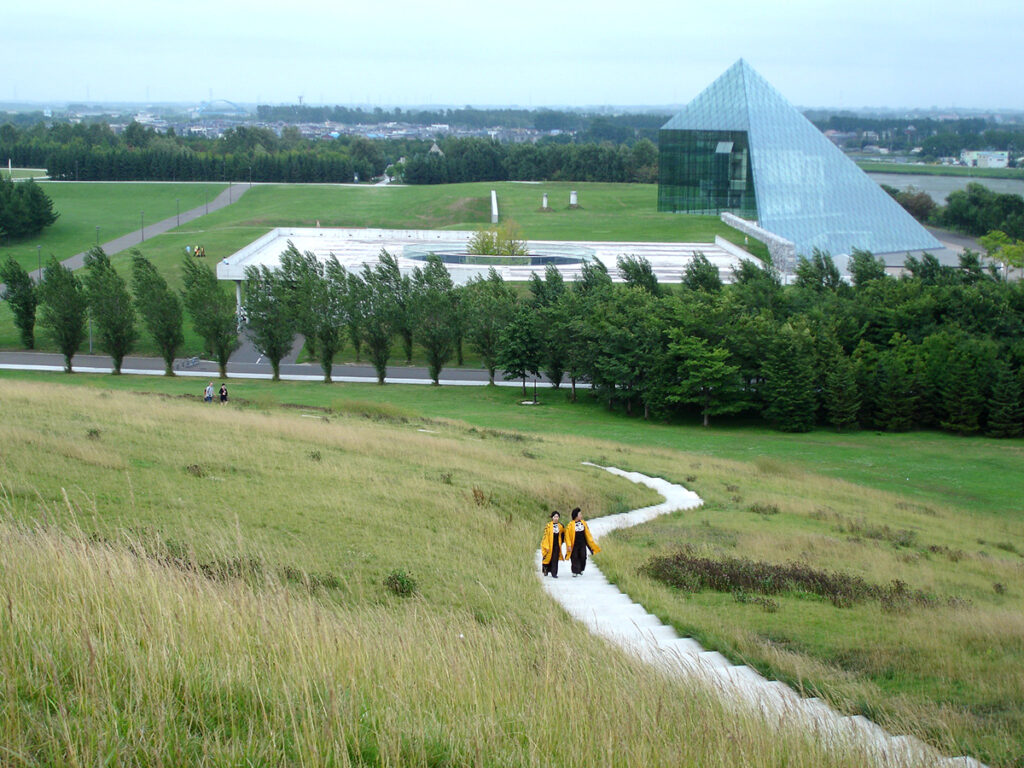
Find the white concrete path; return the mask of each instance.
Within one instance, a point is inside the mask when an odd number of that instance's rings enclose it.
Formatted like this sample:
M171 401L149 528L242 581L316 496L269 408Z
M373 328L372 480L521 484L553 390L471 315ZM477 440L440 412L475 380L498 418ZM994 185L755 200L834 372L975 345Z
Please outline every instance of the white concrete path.
M772 725L802 725L830 745L847 744L865 749L879 766L954 766L984 768L983 764L970 757L947 758L913 736L893 735L862 716L843 716L818 698L804 698L782 682L767 680L750 667L733 665L718 652L706 650L693 638L680 638L677 633L613 586L591 561L582 577L573 578L566 561L557 580L541 577L545 591L594 633L618 645L666 673L702 683L718 691L729 702L760 715ZM658 491L666 500L660 504L587 521L596 539L613 530L633 526L672 512L694 509L704 503L696 493L662 479L587 463ZM540 554L538 550L537 571L540 575Z

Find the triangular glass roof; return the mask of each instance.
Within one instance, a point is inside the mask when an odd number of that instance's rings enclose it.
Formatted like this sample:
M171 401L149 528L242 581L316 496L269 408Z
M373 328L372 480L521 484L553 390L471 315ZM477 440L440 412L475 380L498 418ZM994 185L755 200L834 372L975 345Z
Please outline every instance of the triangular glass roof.
M662 130L747 131L759 223L762 227L795 243L797 254L809 255L814 247L836 256L849 254L853 248L866 249L876 254L939 249L943 246L786 100L745 61L740 59L663 126Z

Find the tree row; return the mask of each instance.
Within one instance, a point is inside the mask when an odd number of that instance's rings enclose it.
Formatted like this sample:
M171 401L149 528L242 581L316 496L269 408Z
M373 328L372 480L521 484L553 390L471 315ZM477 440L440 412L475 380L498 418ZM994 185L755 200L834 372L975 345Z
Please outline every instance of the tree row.
M818 253L800 261L794 285L783 286L774 272L746 260L734 270L732 285L723 285L717 268L698 254L675 289L660 285L647 261L623 254L618 260L619 283L599 261L585 263L579 280L568 285L554 267L532 277L525 293L506 283L495 270L456 287L441 260L433 255L407 275L389 252L359 270L346 270L333 256L324 262L289 245L276 269L247 269L242 316L208 265L186 259L184 290L175 295L141 253L132 255L131 293L100 248L89 253L82 279L52 259L38 288L9 259L2 273L26 346L31 346L36 300L42 323L65 355L67 368L83 339L87 311L96 325L102 349L112 356L116 372L137 338L139 317L160 348L168 374L182 341L183 308L223 374L241 331L248 335L279 377L280 363L300 335L330 382L333 362L346 345L373 365L381 384L394 357L411 362L415 345L422 349L435 385L446 365L462 364L466 345L478 355L492 382L497 374L526 383L529 377L546 377L556 388L567 384L575 401L578 383L605 406L659 421L698 415L706 426L723 413L760 418L781 431L805 431L819 425L899 431L922 427L1014 438L1024 432L1024 287L1000 280L968 251L957 268L942 267L934 258L908 259L904 277L887 276L882 262L864 251L851 258L852 286L842 280L829 255Z

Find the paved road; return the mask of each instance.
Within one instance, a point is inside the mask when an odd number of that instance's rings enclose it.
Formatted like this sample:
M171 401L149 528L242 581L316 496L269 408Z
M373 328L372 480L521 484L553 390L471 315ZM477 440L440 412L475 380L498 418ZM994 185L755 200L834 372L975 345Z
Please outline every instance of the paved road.
M63 356L57 353L22 351L0 351L0 369L62 371L64 365ZM246 378L267 379L271 378L271 366L263 359L245 362L235 360L236 351L227 367L229 378ZM484 386L489 380L485 370L462 368L450 368L442 370L441 385ZM376 382L376 372L370 364L334 364L331 377L337 382ZM431 384L427 368L414 366L390 365L386 379L387 383ZM323 379L322 368L316 363L281 362L281 378L287 380L318 381ZM177 375L210 379L217 378L218 370L215 361L178 359L174 362ZM163 375L164 367L162 359L146 357L128 357L123 361L122 374ZM110 373L111 361L107 355L82 353L73 357L73 371L87 373ZM503 386L521 386L521 381L502 382L499 372L496 383ZM550 383L542 379L537 382L538 387L550 387ZM292 362L301 345L297 343L291 356ZM528 380L528 389L533 386L532 380Z

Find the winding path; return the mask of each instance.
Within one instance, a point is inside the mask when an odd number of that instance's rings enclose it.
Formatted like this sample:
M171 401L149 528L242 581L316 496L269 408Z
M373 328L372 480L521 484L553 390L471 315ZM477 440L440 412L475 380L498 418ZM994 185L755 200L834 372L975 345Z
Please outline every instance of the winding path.
M591 563L583 577L553 579L540 577L546 592L593 632L669 674L702 683L718 691L724 699L761 716L771 725L801 725L829 744L845 744L866 750L878 765L985 767L971 757L945 757L913 736L893 735L863 716L843 716L818 698L803 698L786 684L766 679L748 666L734 665L718 652L705 650L694 638L684 638L621 592ZM677 484L638 473L586 463L648 487L663 495L664 503L588 521L595 538L617 529L633 526L672 512L694 509L704 503L698 495ZM538 575L541 554L537 553Z

